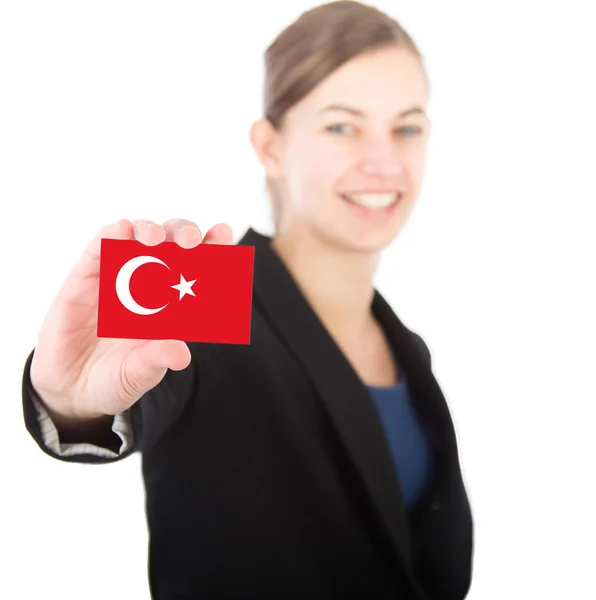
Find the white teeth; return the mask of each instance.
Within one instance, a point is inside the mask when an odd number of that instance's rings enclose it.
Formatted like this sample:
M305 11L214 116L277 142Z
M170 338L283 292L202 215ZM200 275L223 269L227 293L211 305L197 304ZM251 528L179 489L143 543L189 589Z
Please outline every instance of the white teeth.
M370 194L345 194L345 197L355 203L368 208L378 209L379 208L386 208L392 204L396 200L400 193L378 194L368 193Z

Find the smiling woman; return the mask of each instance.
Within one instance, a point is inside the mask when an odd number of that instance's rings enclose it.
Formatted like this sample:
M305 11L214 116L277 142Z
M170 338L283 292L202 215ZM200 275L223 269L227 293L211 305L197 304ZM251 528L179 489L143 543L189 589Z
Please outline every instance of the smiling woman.
M99 254L101 238L135 239L150 247L168 241L190 249L201 243L232 244L231 228L219 223L203 234L194 222L173 218L161 225L124 219L102 230L90 243L51 306L23 375L23 407L27 428L41 448L52 457L69 462L107 463L142 451L150 545L149 570L152 598L163 600L199 598L461 600L467 595L472 575L473 522L459 463L457 439L446 401L432 371L431 353L421 336L406 327L372 283L382 249L393 241L412 211L422 185L430 124L427 114L428 82L419 52L400 24L380 11L357 2L339 1L307 11L266 49L265 110L249 131L253 147L265 170L274 203L276 234L271 238L249 228L237 244L255 247L250 344L214 344L167 340L125 340L96 338ZM168 293L185 293L187 282L171 280ZM204 310L199 317L210 319L216 311Z
M397 21L371 6L349 1L332 3L309 10L276 38L265 53L266 74L264 100L264 120L254 126L253 141L267 171L267 188L271 197L276 233L284 232L296 218L307 221L330 238L350 236L348 215L370 218L382 217L383 232L367 233L360 228L358 233L376 237L371 243L378 248L388 243L403 224L419 191L423 175L426 145L430 132L430 123L425 111L428 100L429 84L422 57L413 40ZM348 199L364 207L382 209L401 204L400 211L388 210L379 215L373 210L343 211L336 203L338 198ZM279 150L273 156L264 153L274 137ZM360 235L361 242L370 246Z

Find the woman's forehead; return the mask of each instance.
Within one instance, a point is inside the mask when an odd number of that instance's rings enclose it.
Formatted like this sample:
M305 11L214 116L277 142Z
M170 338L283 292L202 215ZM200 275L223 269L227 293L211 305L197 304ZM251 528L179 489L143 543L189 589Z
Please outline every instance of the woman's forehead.
M367 53L356 57L345 63L328 76L306 96L300 104L310 114L330 114L330 107L337 106L350 107L354 116L366 117L366 112L393 105L393 112L409 109L413 105L425 106L427 94L425 75L418 59L405 49L391 49Z
M423 88L396 85L383 85L377 88L369 86L358 89L327 89L306 97L289 110L288 121L307 119L314 122L322 122L331 120L348 118L352 121L365 121L371 119L379 119L394 121L405 118L428 119L427 110L427 94Z

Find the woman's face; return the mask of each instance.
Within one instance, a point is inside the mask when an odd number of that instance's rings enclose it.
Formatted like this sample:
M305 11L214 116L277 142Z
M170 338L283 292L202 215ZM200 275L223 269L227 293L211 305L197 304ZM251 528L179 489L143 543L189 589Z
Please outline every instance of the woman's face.
M425 76L417 59L407 49L391 47L358 56L343 65L287 112L283 131L275 136L277 162L269 163L268 175L279 184L283 197L281 215L280 233L293 232L315 234L343 247L364 251L380 250L392 241L405 222L421 189L425 165L426 148L431 124L425 113L427 102L427 88ZM398 202L388 209L364 208L351 202L347 198L366 203L381 203L394 198L399 194Z

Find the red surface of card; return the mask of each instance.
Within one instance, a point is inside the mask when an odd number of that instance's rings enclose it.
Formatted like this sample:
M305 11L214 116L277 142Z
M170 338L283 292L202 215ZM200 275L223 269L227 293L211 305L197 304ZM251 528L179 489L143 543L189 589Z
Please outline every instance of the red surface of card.
M102 239L101 246L97 336L102 338L157 339L175 339L190 342L249 344L252 302L254 246L201 244L191 249L184 249L174 242L167 241L155 246L148 246L136 240Z

